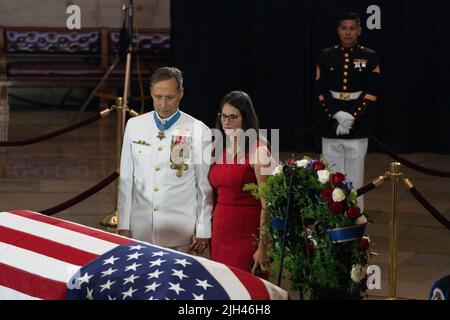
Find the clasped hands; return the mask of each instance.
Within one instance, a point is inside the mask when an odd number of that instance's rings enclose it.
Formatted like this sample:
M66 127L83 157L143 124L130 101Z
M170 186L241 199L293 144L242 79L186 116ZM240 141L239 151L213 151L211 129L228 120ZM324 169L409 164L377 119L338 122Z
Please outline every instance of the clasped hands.
M198 238L194 235L193 234L191 244L189 248L189 252L191 252L193 251L198 254L202 254L207 247L208 249L210 239L208 238Z
M338 125L336 131L336 135L347 135L349 134L355 120L355 116L354 118L350 113L343 111L338 111L337 113L333 115L333 118L337 120L338 121Z

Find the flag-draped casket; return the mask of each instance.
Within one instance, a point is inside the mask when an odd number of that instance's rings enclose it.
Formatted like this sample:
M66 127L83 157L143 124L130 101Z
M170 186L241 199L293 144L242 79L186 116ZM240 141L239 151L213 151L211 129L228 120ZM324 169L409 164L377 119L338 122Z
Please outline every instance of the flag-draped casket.
M0 212L0 299L151 299L206 300L287 299L287 292L269 282L237 269L200 257L190 255L113 234L30 211L23 211Z

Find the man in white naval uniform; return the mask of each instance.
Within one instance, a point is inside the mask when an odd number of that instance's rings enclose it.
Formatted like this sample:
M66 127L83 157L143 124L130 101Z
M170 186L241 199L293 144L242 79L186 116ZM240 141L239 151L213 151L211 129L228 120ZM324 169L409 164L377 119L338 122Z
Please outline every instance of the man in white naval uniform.
M213 192L208 180L211 152L211 133L209 128L200 121L180 111L178 107L183 94L183 80L181 72L176 68L163 67L153 73L150 84L150 89L155 111L150 112L129 120L125 130L121 157L118 202L118 234L185 252L193 250L200 254L208 247L211 234L211 224L213 200Z

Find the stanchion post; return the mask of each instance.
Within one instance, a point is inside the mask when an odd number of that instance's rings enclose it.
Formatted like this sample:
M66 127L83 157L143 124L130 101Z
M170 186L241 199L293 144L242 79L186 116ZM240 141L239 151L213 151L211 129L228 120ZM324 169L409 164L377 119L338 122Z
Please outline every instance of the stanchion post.
M133 0L128 0L128 7L127 5L128 13L128 48L126 58L125 74L124 85L123 98L118 97L116 105L118 114L117 133L117 146L116 167L118 172L120 172L120 159L126 120L126 114L128 110L128 99L130 91L131 65L133 47L132 43L133 37ZM117 227L117 209L118 187L118 180L116 180L115 189L115 212L104 217L100 224L112 227Z
M116 144L116 169L119 173L120 166L121 148L122 150L123 137L125 126L125 119L126 115L125 113L127 108L122 97L118 97L116 101L115 107L117 115L117 121ZM100 224L106 226L113 227L117 227L117 205L118 195L119 179L116 179L115 183L114 194L114 201L115 209L113 213L107 215L101 220Z
M116 98L116 103L115 107L117 115L117 120L116 143L116 169L119 173L120 165L120 156L122 149L123 138L123 134L125 130L125 124L124 117L125 119L124 109L126 112L126 107L123 102L123 97ZM106 215L100 222L101 226L117 227L117 200L119 189L119 179L116 179L114 186L114 212Z
M396 289L397 281L397 237L398 215L398 189L399 181L402 175L401 168L401 164L397 162L391 162L389 174L392 182L391 207L390 217L389 256L389 271L388 294L388 299L393 300L397 299Z

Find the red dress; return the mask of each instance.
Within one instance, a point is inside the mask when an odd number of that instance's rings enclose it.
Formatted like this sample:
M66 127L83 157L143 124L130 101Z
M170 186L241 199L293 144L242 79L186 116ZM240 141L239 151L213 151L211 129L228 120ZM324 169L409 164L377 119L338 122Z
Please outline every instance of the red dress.
M256 239L259 235L261 204L260 200L256 199L248 192L241 191L245 183L257 183L254 168L250 165L248 155L245 159L245 164L212 164L210 171L209 178L211 184L217 192L217 199L213 216L211 246L211 259L240 269L250 273L253 262L253 255L257 248L257 243Z

